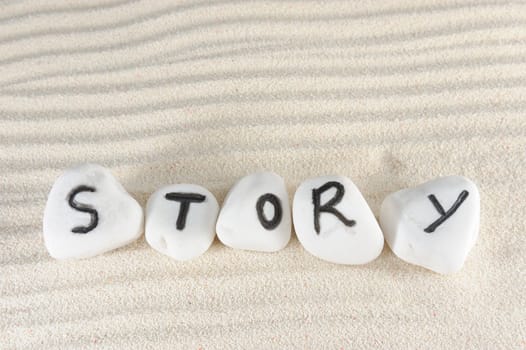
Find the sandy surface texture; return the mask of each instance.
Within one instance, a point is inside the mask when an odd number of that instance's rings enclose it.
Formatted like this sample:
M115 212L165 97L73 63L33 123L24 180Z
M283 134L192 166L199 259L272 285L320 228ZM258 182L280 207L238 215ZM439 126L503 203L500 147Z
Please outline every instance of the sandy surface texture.
M519 1L226 1L40 1L0 1L0 315L0 337L3 349L269 349L288 348L311 349L522 349L526 348L526 188L526 3ZM478 184L482 196L481 234L462 271L445 277L401 261L386 246L378 259L362 267L341 266L320 261L304 251L295 236L284 250L273 254L237 251L215 242L209 251L194 261L178 263L150 248L144 240L92 259L59 263L49 256L43 244L41 223L46 197L56 177L67 167L89 161L107 166L142 205L154 190L171 183L195 183L210 189L221 202L234 181L255 170L272 170L285 177L290 196L304 178L328 174L345 174L358 185L377 217L382 199L389 193L443 175L465 175Z

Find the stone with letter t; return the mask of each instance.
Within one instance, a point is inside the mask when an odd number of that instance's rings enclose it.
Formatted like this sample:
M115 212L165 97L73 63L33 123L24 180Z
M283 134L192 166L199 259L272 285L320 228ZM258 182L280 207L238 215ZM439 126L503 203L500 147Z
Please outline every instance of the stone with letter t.
M476 185L466 178L458 176L449 176L435 179L414 188L405 189L391 194L385 199L381 208L380 221L387 242L395 254L400 258L410 263L424 267L439 273L446 274L455 272L461 269L468 254L477 239L479 229L480 209L480 197Z
M197 257L206 252L213 242L215 235L215 225L219 209L218 203L213 194L201 186L190 184L177 184L163 187L152 194L147 204L147 209L145 233L146 241L156 250L179 261L189 260Z

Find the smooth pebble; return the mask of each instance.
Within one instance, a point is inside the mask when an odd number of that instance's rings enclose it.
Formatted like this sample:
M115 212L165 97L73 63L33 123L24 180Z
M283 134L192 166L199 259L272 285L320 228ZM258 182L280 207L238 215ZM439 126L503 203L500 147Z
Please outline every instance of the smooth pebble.
M231 189L225 199L217 221L216 229L218 237L222 243L232 248L266 252L274 252L283 249L289 241L291 234L291 215L288 195L283 177L271 172L259 172L247 176L239 180Z
M380 221L387 242L393 252L401 259L412 264L418 265L442 274L453 273L461 269L478 236L480 216L480 197L479 192L475 184L467 178L458 176L449 176L435 179L413 188L406 189L393 193L386 197L381 206Z
M215 237L215 226L219 208L218 202L212 193L203 187L192 184L177 184L163 187L152 194L147 203L145 235L147 241L150 246L161 253L180 261L196 258L208 250Z
M293 202L293 219L296 234L300 242L307 251L318 258L331 262L341 264L365 264L377 258L382 251L384 240L381 230L371 210L359 190L349 178L341 176L323 176L305 180L296 191Z
M96 164L84 164L66 170L55 182L49 194L44 212L43 225L43 236L46 248L51 256L57 259L75 259L92 257L128 244L138 239L143 232L143 212L141 207L134 198L129 195L108 169Z

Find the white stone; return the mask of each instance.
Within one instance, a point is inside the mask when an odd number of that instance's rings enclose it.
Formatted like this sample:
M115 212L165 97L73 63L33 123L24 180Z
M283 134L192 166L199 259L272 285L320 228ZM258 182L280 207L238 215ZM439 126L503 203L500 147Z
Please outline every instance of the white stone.
M217 234L222 243L232 248L268 252L275 252L285 247L290 240L291 232L291 220L289 200L284 180L279 175L269 172L259 172L245 177L238 181L231 189L226 197L219 215L216 227ZM281 220L277 214L276 207L281 209ZM269 195L274 199L263 200L265 195ZM257 208L260 201L260 217ZM268 228L264 227L266 221Z
M195 258L201 255L209 249L215 237L215 226L219 208L218 202L212 193L200 186L192 184L176 184L163 187L152 194L148 201L146 211L146 218L145 237L150 246L156 250L179 261L183 261Z
M43 224L43 235L45 244L51 256L58 259L88 258L112 250L130 243L138 239L142 233L143 225L143 212L141 206L132 198L115 178L108 169L96 164L83 164L65 171L55 182L49 194L44 213Z
M293 203L293 218L296 234L300 242L307 251L318 258L331 262L341 264L365 264L377 258L383 249L384 239L379 226L371 210L359 190L349 178L341 176L323 176L309 179L303 182L296 191ZM319 230L316 229L316 208L323 208L319 215ZM329 208L335 208L343 217L339 218ZM318 200L315 199L315 193L319 193ZM341 188L343 192L338 191L337 186Z
M414 188L406 189L390 194L384 201L381 208L380 221L386 240L394 253L404 261L421 266L442 274L453 273L461 269L468 254L475 243L478 236L480 215L480 196L476 185L468 179L458 176L449 176L435 179ZM436 208L429 196L433 195L438 202L446 215L455 203L460 203L457 209L444 221L434 226L430 226L443 216L440 212L440 207Z

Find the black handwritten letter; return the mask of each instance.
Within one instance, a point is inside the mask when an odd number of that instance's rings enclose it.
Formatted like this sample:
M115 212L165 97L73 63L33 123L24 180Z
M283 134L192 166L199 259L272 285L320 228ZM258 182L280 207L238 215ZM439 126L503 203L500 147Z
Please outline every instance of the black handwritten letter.
M97 227L98 223L98 213L91 205L79 203L75 200L75 196L79 193L84 192L96 192L95 188L83 185L81 185L72 190L68 196L68 202L71 207L76 210L81 212L90 213L90 224L87 226L80 226L74 227L71 231L74 233L85 234L91 231Z
M321 233L320 232L320 216L322 212L330 213L334 215L347 226L351 227L355 225L356 221L347 219L344 215L335 208L333 207L340 202L344 195L345 191L344 186L340 183L335 181L331 181L326 183L319 188L312 190L312 199L314 207L314 227L317 234ZM336 188L336 192L335 196L328 201L323 205L320 204L321 198L321 194L331 188Z
M178 216L176 223L177 230L182 230L185 228L186 220L189 211L190 203L199 203L205 201L206 197L203 195L195 193L190 193L173 192L165 194L165 199L180 202L180 208Z
M434 195L432 194L428 196L429 200L431 201L435 208L441 216L435 221L423 230L427 233L431 233L435 231L438 226L439 226L455 213L455 212L461 205L469 195L469 191L463 190L459 195L457 199L450 209L445 211L442 206Z
M256 207L258 218L261 224L264 228L268 230L272 230L277 227L280 223L282 219L282 208L281 203L278 197L270 193L268 193L259 197L257 202ZM264 212L264 206L267 201L272 204L274 208L274 213L273 218L269 220L265 217Z

